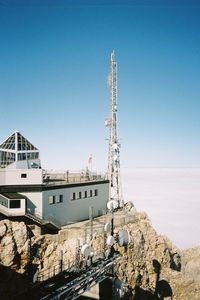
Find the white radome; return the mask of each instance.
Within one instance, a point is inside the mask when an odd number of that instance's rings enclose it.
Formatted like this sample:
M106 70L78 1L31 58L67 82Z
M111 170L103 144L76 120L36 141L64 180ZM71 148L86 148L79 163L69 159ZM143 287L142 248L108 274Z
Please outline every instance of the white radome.
M111 232L111 222L107 222L104 226L104 231L108 233L110 230Z
M114 208L115 210L118 206L118 205L117 201L113 200L109 200L111 201L108 201L107 206L107 207L111 212Z
M114 245L114 241L115 241L113 236L110 235L107 237L106 244L111 247L112 246Z
M81 252L85 258L87 258L92 255L93 251L91 246L87 244L84 244L81 249Z
M118 242L119 246L124 246L122 247L128 246L128 245L130 242L130 237L129 233L127 229L120 229L118 233Z

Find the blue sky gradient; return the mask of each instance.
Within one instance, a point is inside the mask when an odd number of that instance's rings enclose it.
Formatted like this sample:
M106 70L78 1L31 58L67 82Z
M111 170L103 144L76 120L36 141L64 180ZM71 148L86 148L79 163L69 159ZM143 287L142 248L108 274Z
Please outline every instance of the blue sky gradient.
M3 140L17 129L40 149L43 167L50 169L80 169L86 166L90 153L93 153L93 169L106 170L107 163L108 133L103 121L110 115L110 97L107 80L110 69L110 53L115 48L118 65L118 76L119 132L121 139L121 158L123 167L200 167L200 83L200 1L130 1L126 0L106 1L62 1L0 0L0 139Z

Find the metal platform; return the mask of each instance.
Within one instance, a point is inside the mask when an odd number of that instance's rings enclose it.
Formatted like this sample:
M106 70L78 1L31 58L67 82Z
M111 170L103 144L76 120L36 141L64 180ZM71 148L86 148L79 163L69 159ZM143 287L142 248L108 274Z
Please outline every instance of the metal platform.
M83 268L81 268L79 272L75 271L68 272L67 270L52 278L46 281L39 284L34 285L30 287L29 291L14 298L16 300L21 300L25 299L34 300L73 300L78 298L86 291L91 289L95 285L101 282L107 278L113 276L113 268L116 263L120 257L119 254L114 254L113 256L106 259L99 259L94 262L90 263L90 267L86 266Z

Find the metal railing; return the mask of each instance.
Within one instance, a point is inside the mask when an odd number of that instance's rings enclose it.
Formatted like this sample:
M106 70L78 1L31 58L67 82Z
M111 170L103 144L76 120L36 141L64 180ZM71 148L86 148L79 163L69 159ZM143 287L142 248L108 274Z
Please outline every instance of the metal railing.
M74 265L75 264L70 263L70 261L65 262L62 260L60 260L60 261L54 264L54 265L47 269L41 270L35 273L33 280L35 282L33 283L38 282L42 282L47 280L56 276L64 271L68 271L69 272L73 269Z
M71 280L67 281L59 287L54 289L52 292L48 293L40 299L43 300L59 300L57 299L73 300L79 298L81 294L90 289L95 285L101 282L107 278L112 273L112 269L115 264L120 257L119 255L113 255L113 257L99 260L96 264L93 264L83 272L79 272L76 278ZM67 273L63 272L63 275L69 275L69 273Z
M67 272L69 273L78 271L79 273L80 269L84 270L88 267L86 261L85 264L84 264L80 257L77 257L80 253L79 249L77 249L77 253L75 253L74 260L72 261L63 259L62 254L60 260L54 263L51 267L47 269L43 269L36 271L36 272L33 279L34 283L37 282L42 282L52 278L61 273L66 271ZM102 259L104 258L104 254L102 251L97 253L96 254L93 258L93 262L98 261L96 260Z
M43 183L46 184L50 185L74 183L79 183L93 181L102 181L106 179L106 176L107 175L94 172L87 172L89 173L83 172L79 172L75 173L66 171L68 172L61 173L45 172L43 176Z

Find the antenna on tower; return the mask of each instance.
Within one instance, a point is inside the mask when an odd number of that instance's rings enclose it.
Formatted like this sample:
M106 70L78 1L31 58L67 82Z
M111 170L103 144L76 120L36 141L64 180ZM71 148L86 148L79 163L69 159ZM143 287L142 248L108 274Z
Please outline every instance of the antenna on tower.
M124 203L122 195L121 183L120 164L120 145L118 137L118 118L117 114L118 110L117 103L117 66L114 49L111 54L111 71L109 77L109 83L111 98L111 117L106 120L105 124L109 129L109 140L108 163L108 178L110 183L110 187L109 191L110 193L109 197L109 201L115 201L118 208L123 207Z

